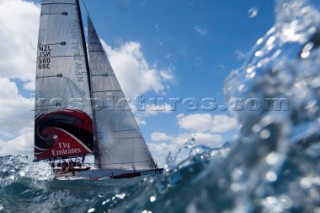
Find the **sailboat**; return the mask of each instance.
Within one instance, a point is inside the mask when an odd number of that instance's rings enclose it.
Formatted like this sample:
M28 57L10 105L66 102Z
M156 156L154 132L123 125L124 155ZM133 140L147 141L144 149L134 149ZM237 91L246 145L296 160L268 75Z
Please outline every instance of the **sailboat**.
M37 56L36 86L34 157L35 161L50 160L57 179L70 179L85 178L97 180L103 178L124 178L161 173L164 169L158 168L150 152L127 102L98 35L89 14L87 14L88 33L86 41L79 0L42 0ZM81 159L88 155L94 155L94 165L86 165ZM57 160L63 161L55 164Z

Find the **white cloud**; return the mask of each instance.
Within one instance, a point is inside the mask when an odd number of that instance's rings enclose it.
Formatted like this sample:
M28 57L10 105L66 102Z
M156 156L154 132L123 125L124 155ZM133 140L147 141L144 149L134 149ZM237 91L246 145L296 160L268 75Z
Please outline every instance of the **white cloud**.
M1 69L0 77L18 78L25 82L24 87L31 90L34 89L34 80L36 51L36 47L39 24L40 8L33 3L20 0L0 0L0 41L0 71Z
M107 52L111 63L114 70L116 74L120 84L125 93L128 98L132 98L138 95L151 91L158 93L165 91L165 84L169 82L174 80L171 69L169 68L161 70L158 70L156 66L150 66L144 57L141 48L141 44L138 42L126 42L122 43L119 47L113 48L109 46L103 41L103 45Z
M201 131L206 131L210 129L211 127L211 115L209 114L192 114L187 116L181 115L180 116L179 114L178 121L180 128L192 130Z
M160 132L153 132L151 135L151 140L154 141L169 141L173 139L174 138L164 133Z
M164 80L173 81L175 80L170 69L166 69L168 70L164 70L160 71L160 75Z
M26 98L21 95L17 86L11 79L20 79L23 83L23 87L30 90L34 89L36 51L36 47L40 12L40 8L33 3L20 0L0 0L0 50L0 84L2 88L0 91L0 109L1 113L0 120L0 155L17 154L30 154L33 146L33 122L34 114L31 110L35 107L33 98Z
M10 81L8 78L0 78L0 86L1 84L3 89L0 90L0 109L1 113L0 120L0 138L12 138L6 141L0 141L0 155L17 154L31 154L31 147L33 147L33 122L34 114L32 110L34 106L34 100L26 98L18 94L18 89L15 83Z
M196 144L206 145L212 147L217 147L222 145L224 141L223 140L222 136L217 134L205 133L198 132L196 133L187 133L179 135L171 140L177 144L182 145L191 139L194 138L196 142Z
M15 138L11 140L7 141L1 141L0 139L0 155L10 155L14 154L27 155L32 155L33 151L33 139L34 141L33 123L29 124L29 126L24 128L20 130L19 134L20 135Z
M146 125L146 121L143 119L139 117L135 117L138 124L139 125Z
M18 94L18 89L15 83L10 81L8 78L0 78L0 84L4 89L0 89L0 109L1 113L0 120L0 136L12 137L18 134L20 130L30 125L30 124L33 119L34 114L32 110L34 106L34 100L26 98Z
M226 115L222 115L200 114L195 114L185 115L181 114L177 116L180 128L197 132L204 132L221 133L229 131L229 130L238 128L237 120L233 118Z
M205 30L204 28L197 25L195 25L194 28L195 31L202 36L206 36L207 34L206 28Z
M235 118L230 117L226 115L215 115L213 116L212 117L212 125L211 132L218 132L223 133L221 132L226 132L232 129L238 129L239 127L238 123Z
M166 103L164 104L157 104L159 105L151 104L144 104L144 110L138 111L134 110L135 114L138 124L143 125L147 124L146 123L145 118L149 117L150 116L156 116L160 113L165 113L167 114L172 112L173 111L173 107L170 105Z
M173 111L173 107L169 104L165 103L166 104L156 104L158 105L152 104L145 104L145 111L143 111L144 116L148 116L151 115L155 116L159 113L171 113Z
M133 104L131 101L129 104L131 109L134 114L137 121L139 125L145 125L146 123L145 118L149 117L150 116L156 116L160 113L165 113L167 114L173 112L173 108L170 104L164 103L151 104L141 103L137 103ZM137 109L137 105L139 105L139 109Z

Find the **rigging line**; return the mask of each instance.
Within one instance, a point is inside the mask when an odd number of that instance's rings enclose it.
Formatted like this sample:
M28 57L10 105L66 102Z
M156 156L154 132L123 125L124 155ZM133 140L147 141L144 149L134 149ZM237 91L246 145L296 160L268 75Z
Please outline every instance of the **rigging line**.
M36 79L44 78L57 77L61 78L64 76L61 74L57 74L55 75L42 76L38 76L37 74Z
M43 57L39 57L36 59L49 58L60 58L73 57L80 57L78 56L83 57L86 55L75 55L77 56L71 55L73 56L69 55L71 56L57 56Z
M132 129L130 130L123 130L111 131L114 132L125 132L136 131L140 129Z
M137 137L139 136L135 137L118 137L117 139L127 140L128 139L139 139L142 137Z
M59 13L41 13L41 16L50 15L61 15L68 16L68 12L61 12Z
M49 107L56 106L56 104L52 104L44 105L45 104L42 105L38 104L40 105L36 105L36 107Z
M89 49L89 52L97 52L104 53L106 51L102 50L92 50L90 51Z
M85 38L84 28L82 18L80 7L79 0L76 0L79 22L80 26L80 29L82 37L82 42L83 48L85 55L84 55L86 67L87 67L87 77L88 81L89 91L91 91L91 81L89 80L90 78L90 70L88 57L87 52L87 48Z
M74 109L76 108L72 108L67 106L55 105L51 105L51 107L47 106L38 106L34 109L30 111L42 111L57 110L55 111L60 110L65 110ZM84 107L88 107L91 105L81 105Z
M51 112L50 110L56 110L56 111L59 110L57 108L35 109L35 110L31 110L31 111L35 111L35 112L41 111L41 112L46 112L49 111ZM59 109L60 110L60 109Z
M65 5L77 5L73 3L59 2L53 3L55 2L51 3L44 3L41 5L60 5L58 4Z
M91 93L95 93L104 92L112 92L110 91L115 92L120 91L122 90L103 90L99 91L91 91Z
M84 6L88 16L90 16L89 13L89 12L85 3L84 0L82 0Z
M111 75L108 73L102 73L98 74L92 74L91 77L106 77L113 76L115 75Z
M64 46L68 43L65 41L61 41L63 42L55 43L43 44L39 44L39 46L53 45L60 45Z

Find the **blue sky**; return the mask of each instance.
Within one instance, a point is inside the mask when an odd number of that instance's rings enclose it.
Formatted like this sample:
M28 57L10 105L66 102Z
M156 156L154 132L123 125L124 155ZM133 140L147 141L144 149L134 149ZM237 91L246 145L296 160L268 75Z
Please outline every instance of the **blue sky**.
M138 87L137 92L145 98L182 98L193 98L198 101L204 98L212 98L216 99L217 106L225 104L223 94L224 80L232 70L240 67L249 53L251 48L259 38L263 36L274 23L274 2L270 0L248 0L244 1L228 0L128 0L85 0L88 9L99 35L104 42L112 64L117 75L117 68L123 71L119 74L120 83L127 93ZM0 61L0 69L4 70L0 76L8 89L7 97L10 97L10 90L21 104L24 101L29 104L11 105L26 110L24 114L29 113L20 124L19 113L10 112L1 118L0 122L5 128L0 134L0 154L10 152L15 149L5 149L4 144L24 143L28 145L28 138L32 131L32 125L22 125L29 122L33 115L32 108L33 81L35 58L36 32L40 1L4 0L0 5L0 13L8 15L0 15L0 23L5 23L10 16L15 24L21 24L21 29L13 29L7 24L0 31L0 35L6 43L12 42L12 47L20 47L17 39L26 40L27 44L23 50L25 54L30 53L28 57L22 55L20 62L27 61L31 64L25 66L13 74L5 58ZM228 111L224 111L217 109L213 111L188 111L185 104L177 103L177 110L172 110L169 105L166 112L154 111L136 113L142 132L158 161L163 161L166 152L176 150L186 138L195 137L201 143L209 145L218 145L227 140L232 140L237 132L238 126ZM139 81L132 80L132 74L129 78L126 73L130 71L130 66L117 60L120 56L127 57L128 61L135 60L147 75L152 77L152 81L144 83L138 71L136 77ZM17 116L17 122L11 125L7 124L7 119L11 116ZM10 55L12 50L2 43L3 54ZM2 101L8 109L8 99L2 97ZM7 2L15 2L15 6ZM20 10L15 9L21 5Z

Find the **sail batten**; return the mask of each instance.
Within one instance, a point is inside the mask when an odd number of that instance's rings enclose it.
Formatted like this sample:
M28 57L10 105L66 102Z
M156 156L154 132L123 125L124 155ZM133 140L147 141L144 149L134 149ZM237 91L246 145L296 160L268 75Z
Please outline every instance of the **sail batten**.
M73 55L68 55L64 56L52 56L48 57L51 59L52 58L68 58L68 57L72 58L75 56ZM78 57L85 57L85 55L78 55ZM44 58L40 56L36 58L41 59Z
M90 72L90 80L92 87L92 98L100 100L104 103L104 107L97 109L93 108L95 115L95 123L97 135L95 146L95 163L99 168L112 169L154 169L156 166L154 161L142 135L139 127L131 111L124 94L111 66L106 53L89 16L88 19L88 49ZM96 78L100 75L102 77Z
M42 6L49 5L77 5L74 3L65 3L61 2L59 3L43 3Z
M80 156L92 153L93 147L93 126L91 105L89 104L90 100L87 57L81 23L81 15L78 0L43 0L41 11L37 56L36 87L35 126L35 159L38 160L52 158L66 158L74 156Z

